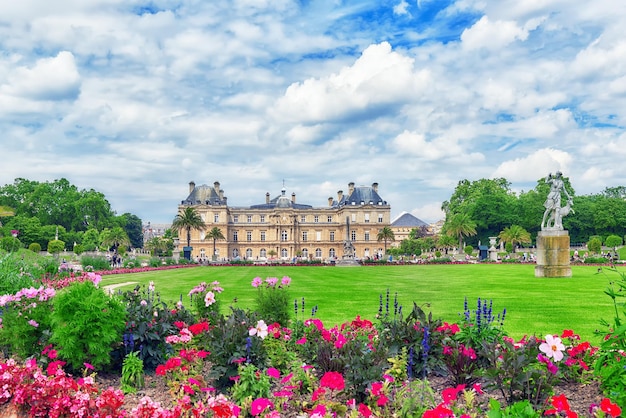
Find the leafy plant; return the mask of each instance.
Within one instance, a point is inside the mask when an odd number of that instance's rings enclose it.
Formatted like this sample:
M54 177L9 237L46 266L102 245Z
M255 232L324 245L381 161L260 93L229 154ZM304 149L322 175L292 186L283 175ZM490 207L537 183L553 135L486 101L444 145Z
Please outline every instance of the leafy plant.
M109 364L111 360L111 351L123 332L126 316L126 311L120 301L115 297L110 297L101 289L97 288L91 280L72 284L58 293L53 300L53 312L51 317L52 327L52 334L50 340L58 349L59 355L75 370L83 369L84 363L88 363L97 369Z
M464 311L460 328L460 332L455 334L455 339L475 350L479 350L484 342L490 343L500 341L506 334L503 329L504 321L506 314L506 308L500 313L494 316L493 309L493 301L477 299L477 308L474 310L469 309L467 298L465 298L464 307Z
M134 393L139 389L143 388L144 384L144 373L143 362L138 352L134 351L127 354L123 362L121 380L121 389L125 394Z
M284 326L288 326L291 318L290 304L291 298L288 291L288 288L291 282L291 278L284 276L279 282L277 278L273 277L269 277L263 281L260 277L253 278L252 286L257 288L258 292L256 296L256 305L257 311L264 320L268 323L272 323L276 322Z
M238 377L234 386L230 389L230 393L236 403L240 405L250 404L252 399L261 398L266 398L269 396L270 388L270 379L268 374L261 372L254 364L240 364L238 367Z
M211 323L211 318L215 317L220 311L220 301L217 296L224 290L216 280L209 285L205 282L203 282L192 289L188 294L191 298L191 302L195 309L196 314L199 319L207 319Z
M100 256L82 255L80 260L83 267L91 266L91 271L96 271L111 270L111 263L104 256Z

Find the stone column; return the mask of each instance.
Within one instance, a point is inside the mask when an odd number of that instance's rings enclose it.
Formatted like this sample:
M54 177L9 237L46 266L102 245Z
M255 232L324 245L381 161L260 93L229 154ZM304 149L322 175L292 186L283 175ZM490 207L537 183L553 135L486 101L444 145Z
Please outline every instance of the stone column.
M543 230L538 233L537 242L535 277L557 278L560 277L572 277L572 271L570 265L570 238L567 230Z

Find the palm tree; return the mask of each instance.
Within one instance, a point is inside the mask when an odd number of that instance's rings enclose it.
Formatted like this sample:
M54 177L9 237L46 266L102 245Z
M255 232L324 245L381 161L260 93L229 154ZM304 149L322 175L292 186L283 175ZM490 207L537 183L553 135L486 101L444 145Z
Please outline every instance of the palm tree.
M105 229L102 233L101 241L103 245L109 248L113 248L116 252L120 246L130 246L130 240L127 234L122 227L115 227L112 229Z
M531 243L531 238L530 233L522 227L518 225L512 225L511 227L507 227L502 231L500 233L498 237L505 242L509 242L512 244L514 254L516 251L516 244L525 243Z
M448 250L454 247L456 243L456 238L452 236L443 234L445 235L440 235L437 240L437 246L438 248L442 248L445 250L445 254L448 254Z
M202 229L206 228L206 224L204 222L201 217L193 207L188 206L180 213L175 217L172 224L172 228L179 231L186 230L187 234L187 248L191 247L191 229ZM191 257L191 250L185 252L185 257L190 260Z
M0 205L0 218L13 216L15 215L15 211L11 208L7 206L4 206ZM2 223L0 219L0 228L2 225Z
M207 235L208 238L213 239L213 258L215 261L216 251L216 241L219 240L225 239L225 237L222 232L218 227L213 227L209 232Z
M384 227L380 230L379 231L377 235L377 242L384 241L384 251L386 255L387 241L395 241L395 235L391 228L386 226L387 227Z
M463 237L467 237L476 235L476 223L465 213L458 213L453 215L448 219L446 221L443 227L444 234L459 238L459 253L462 252Z

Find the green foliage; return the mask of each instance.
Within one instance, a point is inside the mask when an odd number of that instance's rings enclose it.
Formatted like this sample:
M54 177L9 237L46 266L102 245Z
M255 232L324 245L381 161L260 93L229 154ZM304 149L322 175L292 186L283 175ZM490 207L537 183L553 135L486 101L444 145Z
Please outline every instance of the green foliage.
M256 297L256 309L260 316L267 323L278 323L283 326L289 326L291 315L291 303L292 299L288 290L291 279L284 276L280 283L277 278L269 278L258 285L258 291Z
M605 243L606 246L614 249L619 246L623 243L622 237L612 234L614 235L610 235L606 238Z
M85 251L84 247L80 244L76 244L73 248L74 253L77 255L81 255Z
M0 248L5 251L10 252L15 252L24 247L21 241L16 237L11 236L7 236L0 239Z
M470 309L467 298L465 298L463 315L460 332L455 335L455 339L476 350L480 349L484 342L495 342L500 341L505 334L503 327L506 314L506 308L500 313L494 315L493 308L493 300L488 301L484 299L477 298L476 309Z
M126 312L121 302L115 297L108 296L103 290L98 288L90 281L75 283L59 292L53 300L52 329L52 335L50 341L58 347L59 355L75 370L81 370L85 362L89 363L97 369L109 364L111 360L111 352L115 343L120 341L126 318Z
M96 271L109 270L111 269L111 265L110 261L105 258L107 257L101 256L94 256L85 254L81 256L81 264L85 270L89 265L91 271Z
M40 268L21 256L20 253L8 253L2 254L0 251L0 295L9 294L14 294L23 288L27 288L33 286L35 277L39 277L43 272Z
M489 409L487 413L487 418L537 418L541 417L541 413L535 410L530 402L526 400L516 402L503 408L501 406L499 401L492 397L489 402Z
M465 254L471 256L473 252L474 248L474 247L470 245L466 245L468 246L465 246L464 251Z
M35 253L37 253L41 252L41 245L38 243L31 243L28 248L31 251Z
M484 372L485 384L486 389L499 391L508 404L524 400L528 401L536 408L541 407L552 393L554 385L558 382L558 378L548 370L545 364L539 363L538 358L540 341L534 335L524 344L517 346L510 340L504 338L501 342L483 343L481 351L482 356L487 359L489 365Z
M514 248L513 243L509 242L506 242L505 245L505 249L507 253L509 253L513 252Z
M198 319L206 319L210 324L218 314L219 316L220 308L220 302L218 295L224 290L219 286L219 282L214 282L209 285L205 282L202 282L201 284L194 287L189 293L192 305L194 308Z
M130 393L134 393L139 389L143 388L144 384L144 374L143 361L139 356L139 352L129 352L126 356L123 361L120 385L121 390L126 394Z
M596 254L600 253L602 247L602 243L601 239L597 237L592 237L587 244L587 247L592 253Z
M230 394L237 405L244 405L251 402L251 400L259 398L265 398L269 397L270 389L270 377L257 368L254 364L244 364L238 366L238 374L239 378L230 391Z
M119 349L128 352L139 351L139 356L147 370L154 370L160 364L164 363L168 354L172 352L171 346L165 342L166 337L177 334L178 330L173 323L177 321L188 323L194 322L192 315L185 309L182 303L178 303L174 311L161 299L159 293L155 291L154 284L146 286L137 286L132 290L126 291L121 294L120 298L126 311L127 318L123 337L124 347Z
M47 247L47 251L51 254L57 254L61 252L65 249L65 242L60 240L55 239L50 241L49 240Z

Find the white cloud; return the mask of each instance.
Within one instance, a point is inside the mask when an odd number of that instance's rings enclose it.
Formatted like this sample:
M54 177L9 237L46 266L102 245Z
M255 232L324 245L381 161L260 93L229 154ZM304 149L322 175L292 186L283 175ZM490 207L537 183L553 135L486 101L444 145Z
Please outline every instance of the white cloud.
M481 49L494 50L499 50L518 40L524 41L528 36L528 29L519 26L513 21L497 21L491 22L487 16L483 16L479 21L474 24L471 28L464 30L461 37L463 47L469 50Z
M511 182L533 182L549 173L554 173L560 170L564 175L569 176L570 168L573 163L573 158L569 153L553 148L544 148L524 157L502 162L493 173L492 178L497 178L502 177Z

